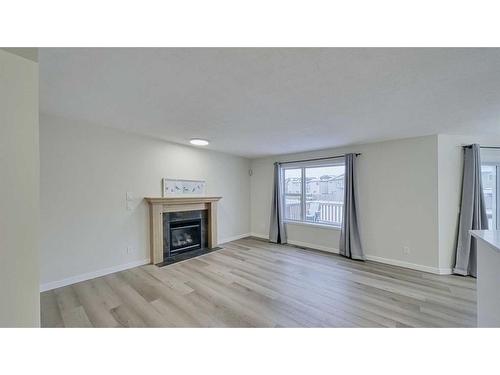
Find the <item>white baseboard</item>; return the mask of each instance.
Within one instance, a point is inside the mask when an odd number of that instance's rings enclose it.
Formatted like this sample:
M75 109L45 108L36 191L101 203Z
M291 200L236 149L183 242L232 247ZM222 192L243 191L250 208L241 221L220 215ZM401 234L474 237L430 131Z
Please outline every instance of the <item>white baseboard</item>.
M426 266L418 264L397 260L379 257L378 256L366 255L367 260L380 263L387 264L420 271L425 272L441 275L448 275L452 274L452 268L442 268ZM337 254L339 253L339 249L298 241L289 240L288 243L292 245L313 249ZM268 239L268 236L266 235L255 233L250 233L251 236L264 239Z
M366 259L370 261L392 265L416 270L435 274L442 275L448 275L453 273L451 269L426 266L418 264L397 260L379 257L378 256L366 255Z
M136 267L150 263L150 258L138 261L132 262L95 271L75 276L60 280L50 282L46 283L40 285L40 291L42 292L54 289L73 284L84 281L103 276L113 273ZM222 244L233 241L250 236L249 232L240 235L227 238L220 240L219 243Z
M243 234L226 238L219 240L219 245L229 242L241 239L247 237L251 236L251 234L250 233L246 233L244 234Z
M40 285L40 292L46 291L88 280L136 267L150 263L150 258L128 263L103 269L83 274L60 280L45 283ZM366 259L370 261L397 266L440 275L448 275L452 274L452 268L443 268L433 267L402 261L379 257L378 256L366 255ZM334 248L298 241L291 240L287 242L292 245L338 254L339 250ZM219 244L222 244L251 236L254 237L268 240L268 236L263 234L253 233L246 233L221 240Z
M84 281L103 276L113 273L136 267L151 263L149 258L124 264L103 269L79 275L60 280L50 282L46 283L40 285L40 292L42 292L54 289L73 284Z
M370 261L391 265L397 266L410 269L426 272L441 275L447 275L452 274L452 269L441 268L426 266L418 264L396 260L379 257L370 255L366 255L365 258ZM288 241L288 243L292 245L333 253L339 254L339 249L313 244L311 244L299 241L293 241Z
M292 240L288 240L288 244L301 247L328 252L338 254L339 250L335 248L318 245L300 241ZM255 233L251 233L250 236L267 240L269 239L267 235Z
M451 268L439 268L440 275L452 275L453 273L453 269Z
M339 254L339 249L324 246L320 245L312 244L300 241L290 240L289 239L288 244L311 249L316 250L318 250L331 253Z
M255 233L250 233L250 236L253 237L259 238L267 240L269 240L269 239L268 235Z

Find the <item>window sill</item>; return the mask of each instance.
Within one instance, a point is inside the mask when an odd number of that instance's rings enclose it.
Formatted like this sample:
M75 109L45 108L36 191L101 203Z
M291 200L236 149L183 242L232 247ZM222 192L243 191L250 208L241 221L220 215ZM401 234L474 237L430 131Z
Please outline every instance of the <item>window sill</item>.
M331 229L340 231L342 226L338 225L332 225L324 224L309 222L295 221L289 220L285 220L284 223L288 225L289 224L296 225L313 227L325 229Z

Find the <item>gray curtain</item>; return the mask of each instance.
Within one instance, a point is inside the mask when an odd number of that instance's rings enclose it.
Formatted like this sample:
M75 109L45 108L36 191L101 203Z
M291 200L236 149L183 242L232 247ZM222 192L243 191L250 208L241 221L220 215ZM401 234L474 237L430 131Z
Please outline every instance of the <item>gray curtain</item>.
M470 230L483 229L488 229L488 224L482 187L481 176L480 145L476 144L464 147L463 179L462 182L462 193L460 213L458 238L457 243L455 264L453 270L454 274L477 276L476 267L476 240L469 233Z
M346 257L359 260L364 260L364 254L362 248L358 225L358 206L356 176L356 160L357 158L355 154L346 154L345 158L344 197L344 203L343 216L339 246L340 254Z
M282 180L280 167L279 163L275 162L274 165L274 179L272 200L271 215L270 225L269 240L274 243L279 243L283 244L287 243L287 239L285 227L283 219L283 213L281 201L282 191Z

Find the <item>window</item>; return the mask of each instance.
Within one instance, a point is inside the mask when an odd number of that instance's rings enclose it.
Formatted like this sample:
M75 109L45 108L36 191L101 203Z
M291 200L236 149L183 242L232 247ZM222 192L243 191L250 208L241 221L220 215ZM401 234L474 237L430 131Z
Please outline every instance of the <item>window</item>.
M292 164L284 164L282 167L283 189L283 199L284 215L285 221L340 226L342 221L342 217L344 196L344 178L345 168L344 161L331 161L321 163L307 162Z
M500 206L498 201L500 185L500 163L483 163L481 167L481 174L486 210L488 221L488 229L500 229Z
M284 197L285 215L285 219L295 220L302 221L302 201L303 203L302 194L302 169L284 169Z

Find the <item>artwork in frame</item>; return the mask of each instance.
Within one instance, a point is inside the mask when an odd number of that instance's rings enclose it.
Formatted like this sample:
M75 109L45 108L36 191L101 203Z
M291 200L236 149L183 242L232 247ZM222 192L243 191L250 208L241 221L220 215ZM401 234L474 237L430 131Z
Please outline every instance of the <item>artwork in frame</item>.
M173 196L188 195L196 195L200 196L205 195L206 183L204 180L187 180L177 179L163 178L163 197Z

